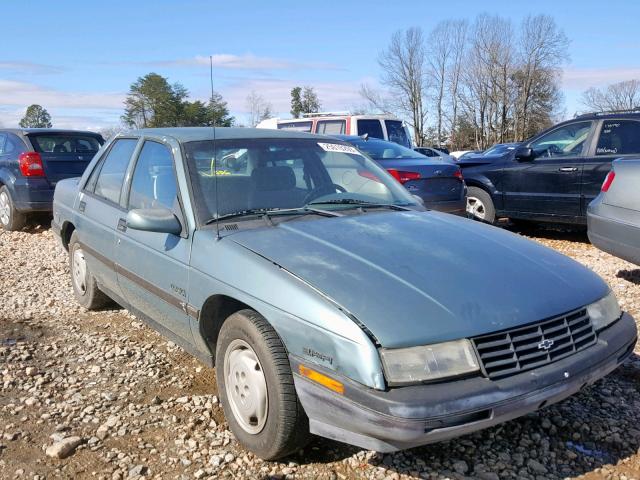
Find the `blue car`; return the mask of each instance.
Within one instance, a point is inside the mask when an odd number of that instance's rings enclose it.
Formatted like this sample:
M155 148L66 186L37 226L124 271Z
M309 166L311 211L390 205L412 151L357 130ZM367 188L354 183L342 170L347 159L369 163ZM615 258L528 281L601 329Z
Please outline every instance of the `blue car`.
M100 135L92 132L51 129L0 129L0 225L4 230L12 231L21 229L25 225L29 212L51 212L54 189L57 182L63 179L80 176L104 141Z
M425 209L392 176L350 144L342 141L293 131L218 128L214 137L212 128L144 129L116 136L101 149L80 179L61 180L56 186L52 228L69 254L71 282L76 299L86 309L95 309L112 299L216 370L218 392L230 428L241 444L264 459L276 459L302 448L311 433L379 451L393 451L447 439L500 423L562 400L614 370L633 352L638 330L632 317L622 312L613 293L600 277L571 259L517 235L463 218ZM475 285L461 294L460 285Z

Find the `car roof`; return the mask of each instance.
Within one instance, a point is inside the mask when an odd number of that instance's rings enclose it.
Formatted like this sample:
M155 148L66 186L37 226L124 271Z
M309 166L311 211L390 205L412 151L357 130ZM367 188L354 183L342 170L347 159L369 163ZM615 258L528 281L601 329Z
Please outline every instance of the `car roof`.
M567 122L576 120L580 119L581 120L611 119L612 118L636 118L640 117L640 110L636 111L621 111L617 112L613 111L609 112L595 112L587 113L575 116L574 118L566 121Z
M323 138L323 136L296 131L254 128L232 127L215 127L215 136L216 140L254 139L314 139ZM174 127L170 128L149 128L124 132L117 136L146 135L162 137L171 137L181 143L195 141L213 140L214 136L214 131L213 127Z
M16 134L21 135L28 135L34 133L66 134L86 134L99 136L100 134L96 132L85 130L64 129L46 128L0 128L0 132L7 132Z

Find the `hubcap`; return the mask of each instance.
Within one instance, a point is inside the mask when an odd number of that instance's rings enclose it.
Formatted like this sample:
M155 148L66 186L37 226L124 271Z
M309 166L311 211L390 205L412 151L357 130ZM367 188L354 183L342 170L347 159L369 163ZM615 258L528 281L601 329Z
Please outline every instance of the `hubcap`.
M225 353L224 368L226 394L234 416L237 421L244 430L251 434L257 434L263 429L267 419L268 400L266 380L260 363L255 352L248 343L236 338L228 347Z
M8 225L10 217L10 205L8 196L6 192L0 192L0 221L4 225Z
M72 277L74 285L79 292L83 295L86 293L86 276L87 272L86 263L84 253L81 248L76 248L73 253L72 270Z
M466 209L469 214L479 219L484 220L486 216L486 212L484 204L476 197L467 196L467 205Z

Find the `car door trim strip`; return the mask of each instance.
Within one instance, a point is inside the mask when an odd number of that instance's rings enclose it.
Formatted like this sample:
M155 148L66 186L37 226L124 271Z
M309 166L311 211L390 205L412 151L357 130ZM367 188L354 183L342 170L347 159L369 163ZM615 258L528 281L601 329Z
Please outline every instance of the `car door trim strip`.
M109 259L85 244L81 243L82 249L102 263L113 270L118 274L120 274L139 286L156 296L167 303L183 311L189 316L199 321L200 311L194 306L187 304L180 298L178 298L166 292L160 288L134 273Z

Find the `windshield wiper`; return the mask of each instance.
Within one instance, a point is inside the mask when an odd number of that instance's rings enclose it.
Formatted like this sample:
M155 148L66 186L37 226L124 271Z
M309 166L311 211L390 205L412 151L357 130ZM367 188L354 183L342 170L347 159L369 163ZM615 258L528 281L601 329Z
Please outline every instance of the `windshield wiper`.
M324 201L312 202L308 204L309 206L314 205L330 204L345 205L352 205L364 208L387 208L400 211L408 211L413 210L406 206L397 204L375 203L353 199L346 198L344 199L337 199Z
M250 216L263 216L268 218L272 216L281 215L296 215L313 214L330 217L343 216L339 213L305 206L304 207L283 209L269 209L265 208L255 209L250 209L234 212L211 218L204 223L205 225L209 225L215 222L239 217Z

